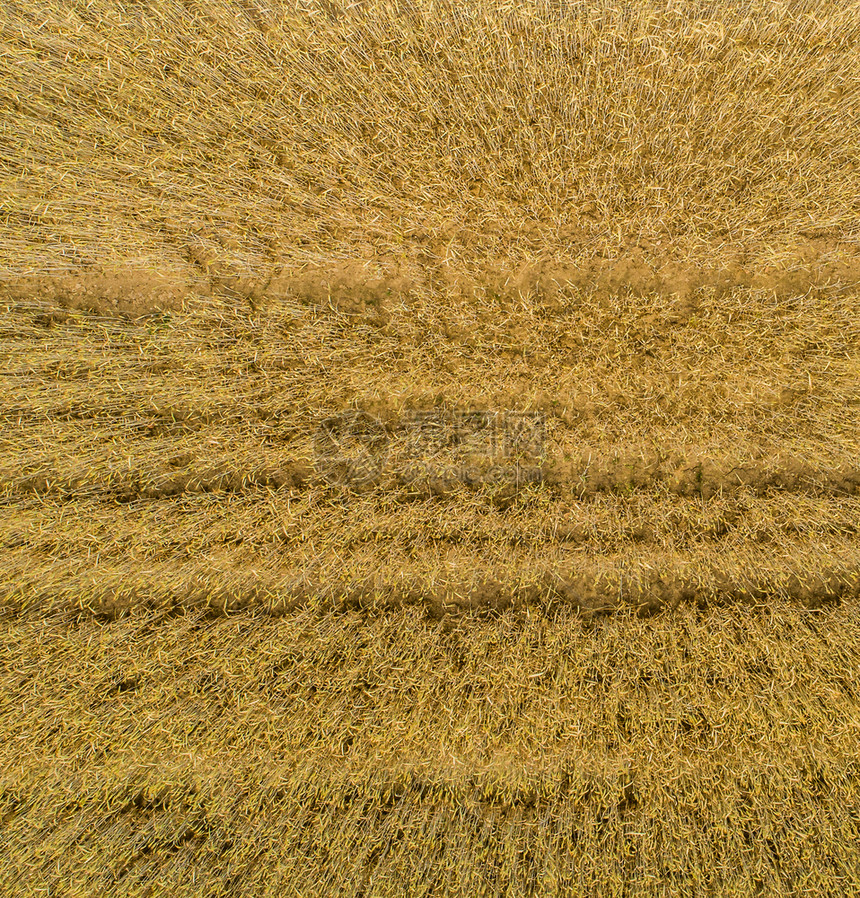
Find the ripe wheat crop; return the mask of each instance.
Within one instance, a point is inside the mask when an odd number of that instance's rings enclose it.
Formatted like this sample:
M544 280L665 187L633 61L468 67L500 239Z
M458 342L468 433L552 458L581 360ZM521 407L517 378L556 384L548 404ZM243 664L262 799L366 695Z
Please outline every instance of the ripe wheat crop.
M1 615L0 892L72 895L459 895L850 894L860 888L858 798L860 535L860 3L498 0L137 0L7 1L0 12L0 603Z

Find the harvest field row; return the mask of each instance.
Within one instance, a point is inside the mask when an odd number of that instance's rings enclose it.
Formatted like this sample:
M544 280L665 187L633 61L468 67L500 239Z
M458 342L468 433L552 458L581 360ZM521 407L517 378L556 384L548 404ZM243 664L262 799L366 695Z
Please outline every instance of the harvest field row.
M211 620L200 614L135 613L108 624L68 615L23 616L5 624L2 644L2 851L0 890L81 894L304 895L313 890L342 895L652 894L841 894L860 878L856 846L860 829L858 777L860 623L855 602L811 612L771 599L766 607L678 611L646 620L620 614L587 621L568 610L428 620L419 607L382 614L298 612L285 619L247 612Z
M3 467L0 471L7 554L5 597L15 605L79 606L116 612L135 603L218 607L426 603L435 609L560 601L588 608L676 606L680 600L711 602L773 594L815 604L857 594L860 432L857 422L860 339L851 290L813 290L789 302L762 291L722 294L701 287L680 319L675 295L612 296L570 287L556 293L552 310L538 289L483 296L497 311L469 330L470 343L435 324L414 330L434 306L421 291L390 297L385 327L360 326L336 309L319 307L301 294L254 311L201 295L184 311L126 319L41 303L10 303L4 316ZM396 464L416 408L444 422L462 406L540 415L542 446L534 477L523 477L511 461L470 477L444 466L446 447L411 475ZM346 407L359 410L385 430L387 464L371 484L330 483L319 465L319 424ZM475 307L463 297L444 306L452 318ZM513 353L504 347L524 334Z

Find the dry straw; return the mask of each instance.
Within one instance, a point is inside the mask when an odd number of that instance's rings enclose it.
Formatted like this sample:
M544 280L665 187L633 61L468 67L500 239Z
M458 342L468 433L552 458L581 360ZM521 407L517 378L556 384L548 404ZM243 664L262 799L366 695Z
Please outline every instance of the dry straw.
M0 893L153 895L848 894L858 891L858 600L860 596L860 156L860 3L536 2L121 2L11 3L0 9L0 599L4 612L0 667ZM541 478L451 476L450 467L416 476L403 463L410 413L508 409L546 419ZM346 409L378 419L391 439L378 482L342 486L327 481L314 436L321 421Z
M211 622L198 616L137 614L106 626L90 618L27 617L8 623L2 642L2 852L0 887L6 893L62 891L69 895L220 894L510 895L605 894L609 895L799 893L842 895L857 883L858 791L858 622L855 605L811 613L773 601L768 607L699 613L691 608L647 622L626 614L584 625L577 616L506 613L490 621L467 615L452 627L426 620L419 609L372 617L301 612L286 622L248 613Z
M265 281L275 272L356 260L425 277L429 267L461 277L474 268L623 255L636 247L659 266L671 261L802 264L810 241L828 240L827 252L856 254L859 216L860 65L856 52L860 7L856 2L665 3L435 2L182 2L167 0L131 4L99 1L5 5L1 17L4 120L0 141L1 263L8 277L70 271L96 266L189 278L192 272Z

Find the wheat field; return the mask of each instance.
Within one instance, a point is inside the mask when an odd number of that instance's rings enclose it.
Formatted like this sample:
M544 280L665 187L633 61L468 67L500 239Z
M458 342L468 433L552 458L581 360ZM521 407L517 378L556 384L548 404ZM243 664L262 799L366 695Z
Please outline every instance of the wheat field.
M7 2L0 11L0 658L0 893L30 895L848 895L860 890L860 628L860 3L793 0L716 4L683 0L467 0L92 0Z

